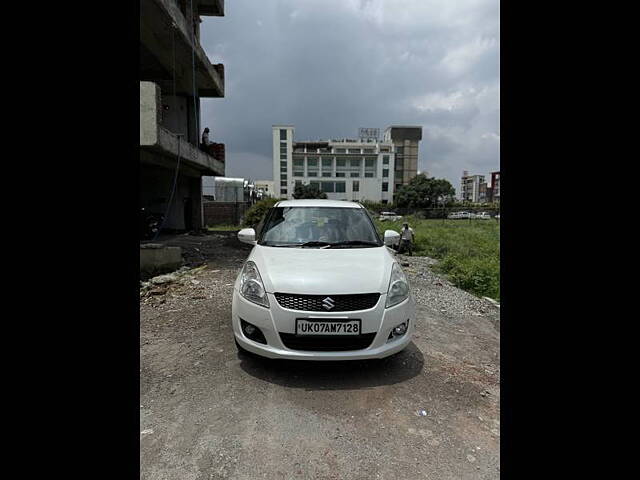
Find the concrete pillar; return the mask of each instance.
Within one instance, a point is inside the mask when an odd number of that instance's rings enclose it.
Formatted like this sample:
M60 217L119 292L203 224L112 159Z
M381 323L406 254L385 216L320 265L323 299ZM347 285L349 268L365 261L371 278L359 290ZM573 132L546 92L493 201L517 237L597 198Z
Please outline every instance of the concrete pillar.
M202 194L202 184L201 177L196 177L194 178L189 178L190 188L190 193L192 205L192 224L195 231L201 230L203 227L203 217Z
M199 113L200 115L199 106L200 101L197 97L194 104L194 96L186 96L187 103L187 107L188 111L187 116L188 134L186 140L194 146L199 147L200 140L199 123ZM193 113L195 108L195 114Z

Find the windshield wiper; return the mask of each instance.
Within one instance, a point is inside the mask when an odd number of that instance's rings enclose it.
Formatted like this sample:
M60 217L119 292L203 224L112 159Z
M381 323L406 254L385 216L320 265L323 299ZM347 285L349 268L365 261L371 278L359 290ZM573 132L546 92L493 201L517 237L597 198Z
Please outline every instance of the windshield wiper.
M324 241L311 241L300 244L301 247L329 247L333 245L334 244Z
M360 245L373 246L377 247L380 246L378 243L369 241L357 240L347 240L349 241L344 241L332 243L330 244L330 248L336 247L347 246L353 246Z
M280 244L271 244L265 243L264 246L275 247L298 247L302 244L298 243Z
M364 245L377 247L379 244L375 242L359 240L351 240L347 241L335 242L334 243L323 241L310 241L303 243L274 244L267 244L264 246L277 247L313 247L328 248L348 246Z
M322 247L326 248L332 245L330 243L322 241L310 241L305 243L297 242L299 243L276 244L265 244L265 246L276 247Z

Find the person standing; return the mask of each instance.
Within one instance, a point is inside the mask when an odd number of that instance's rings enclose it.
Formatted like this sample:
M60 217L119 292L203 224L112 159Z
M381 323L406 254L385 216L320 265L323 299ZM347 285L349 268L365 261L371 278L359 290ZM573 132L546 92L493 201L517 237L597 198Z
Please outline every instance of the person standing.
M413 245L414 239L414 232L412 228L410 228L407 222L404 221L400 236L400 243L398 251L400 253L404 253L405 249L408 250L410 256L412 256Z
M209 133L210 131L208 127L206 127L203 132L202 135L201 141L202 145L202 149L206 151L210 148L207 147L213 143L209 141Z

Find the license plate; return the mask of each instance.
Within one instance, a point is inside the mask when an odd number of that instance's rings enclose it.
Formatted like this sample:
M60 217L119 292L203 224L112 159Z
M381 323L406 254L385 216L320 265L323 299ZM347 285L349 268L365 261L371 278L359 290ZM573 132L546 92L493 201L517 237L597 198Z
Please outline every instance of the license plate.
M296 319L296 335L359 335L361 332L361 320L336 321L326 320L318 320Z

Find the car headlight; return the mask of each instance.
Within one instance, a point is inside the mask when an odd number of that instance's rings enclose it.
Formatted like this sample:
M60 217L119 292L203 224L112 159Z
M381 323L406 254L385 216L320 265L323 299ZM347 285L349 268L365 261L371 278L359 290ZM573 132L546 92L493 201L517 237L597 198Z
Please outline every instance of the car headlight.
M391 273L386 302L386 309L402 302L408 298L409 294L409 287L407 279L399 264L394 262Z
M269 308L269 303L266 291L257 267L254 262L248 260L245 264L241 273L240 284L240 294L248 300L259 305Z

